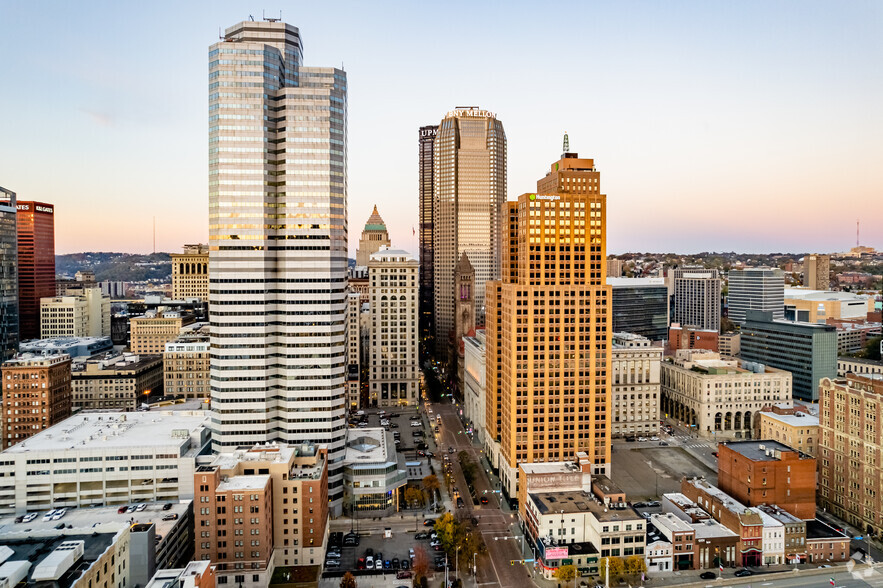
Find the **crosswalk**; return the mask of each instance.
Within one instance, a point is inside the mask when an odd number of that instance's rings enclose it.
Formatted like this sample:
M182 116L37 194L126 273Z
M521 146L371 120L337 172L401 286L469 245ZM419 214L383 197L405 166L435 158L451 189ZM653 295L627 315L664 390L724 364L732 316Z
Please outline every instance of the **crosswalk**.
M686 435L673 435L669 439L677 440L679 446L683 447L708 449L709 448L714 448L718 445L716 442Z

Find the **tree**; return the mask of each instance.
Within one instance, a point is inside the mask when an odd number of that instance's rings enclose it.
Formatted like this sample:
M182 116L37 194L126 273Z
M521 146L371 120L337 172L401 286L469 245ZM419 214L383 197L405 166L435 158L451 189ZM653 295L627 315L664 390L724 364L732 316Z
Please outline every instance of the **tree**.
M554 576L556 579L560 580L566 584L576 579L578 573L577 568L573 565L565 565L560 567L555 571Z
M347 571L341 579L340 584L340 588L357 588L357 584L356 580L351 572Z
M409 504L412 508L416 506L422 506L424 498L424 494L420 489L413 487L409 487L405 489L404 496L405 501Z
M603 579L605 573L608 573L610 579L615 579L623 575L624 569L624 563L622 559L618 557L607 557L600 560L599 565L599 571Z
M414 583L417 584L419 578L426 578L429 571L429 560L425 548L421 546L417 546L415 549L415 554L412 568L414 576Z
M625 570L627 574L635 576L646 572L646 563L643 557L636 555L632 555L627 558L625 562Z
M868 338L864 347L861 351L856 354L859 357L875 360L881 360L881 341L883 338L879 337L871 337L873 338Z
M422 486L425 491L429 493L430 498L434 505L435 501L436 491L439 491L440 485L438 478L433 474L430 475L428 475L422 479Z

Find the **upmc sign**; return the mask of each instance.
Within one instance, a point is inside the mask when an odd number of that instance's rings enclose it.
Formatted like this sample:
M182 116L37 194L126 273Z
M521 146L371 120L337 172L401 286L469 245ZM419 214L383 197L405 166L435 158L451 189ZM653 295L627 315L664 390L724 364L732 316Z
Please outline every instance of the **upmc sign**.
M547 548L545 551L545 558L547 561L552 560L563 559L568 557L569 551L567 547L559 548Z

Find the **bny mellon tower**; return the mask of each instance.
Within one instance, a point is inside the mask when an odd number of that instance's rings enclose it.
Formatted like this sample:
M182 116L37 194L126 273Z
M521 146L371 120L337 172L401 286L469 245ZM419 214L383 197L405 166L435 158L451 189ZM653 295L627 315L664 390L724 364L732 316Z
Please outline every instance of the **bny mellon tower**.
M342 460L345 441L347 234L347 85L345 72L335 68L303 67L302 42L297 28L281 22L242 22L226 29L223 40L209 48L209 179L211 362L213 449L228 451L239 446L271 442L327 444L329 452L329 497L334 509L342 500Z

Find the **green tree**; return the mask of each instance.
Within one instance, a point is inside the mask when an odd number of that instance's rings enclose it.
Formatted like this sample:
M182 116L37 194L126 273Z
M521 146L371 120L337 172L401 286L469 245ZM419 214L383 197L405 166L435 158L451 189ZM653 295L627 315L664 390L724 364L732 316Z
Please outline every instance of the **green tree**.
M347 571L341 579L340 584L340 588L357 588L357 583L355 578L351 572Z
M565 565L560 567L555 571L554 576L557 579L562 581L566 585L577 577L578 573L577 568L573 565Z
M626 573L633 576L637 576L642 573L646 572L646 563L643 557L636 555L632 555L627 558L624 565Z

